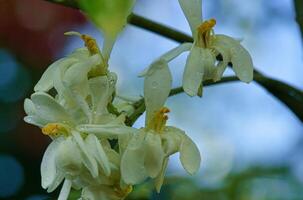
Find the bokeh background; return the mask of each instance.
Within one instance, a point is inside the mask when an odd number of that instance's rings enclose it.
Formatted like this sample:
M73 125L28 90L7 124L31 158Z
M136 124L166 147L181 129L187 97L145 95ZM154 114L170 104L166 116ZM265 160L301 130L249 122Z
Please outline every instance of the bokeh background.
M160 194L155 193L149 181L136 189L129 199L166 199L265 200L288 200L303 199L303 129L302 122L283 104L256 83L247 84L236 82L205 88L203 98L191 98L183 94L171 97L166 104L171 110L168 123L185 130L197 144L202 154L202 165L200 171L196 176L190 177L183 170L176 154L169 164L166 182ZM40 187L40 163L49 139L41 134L40 129L24 123L23 100L33 92L33 86L50 63L84 44L76 37L64 37L63 32L74 30L94 36L102 45L102 35L79 11L39 0L0 0L0 199L22 199L31 200L54 199L55 194L48 194ZM257 69L267 75L299 88L303 88L303 65L302 42L299 28L295 21L295 12L292 0L203 0L203 15L205 19L213 18L217 20L216 33L223 33L243 40L243 44L250 52ZM136 76L155 59L170 49L179 44L145 30L129 25L121 35L114 48L110 62L110 68L118 74L119 78L117 92L122 95L139 96L143 94L143 80ZM187 33L191 32L176 0L142 0L137 2L134 12L138 14ZM174 76L174 86L181 85L182 72L187 54L184 54L169 64ZM144 120L144 115L136 122L135 127L142 127ZM233 72L227 71L227 76Z

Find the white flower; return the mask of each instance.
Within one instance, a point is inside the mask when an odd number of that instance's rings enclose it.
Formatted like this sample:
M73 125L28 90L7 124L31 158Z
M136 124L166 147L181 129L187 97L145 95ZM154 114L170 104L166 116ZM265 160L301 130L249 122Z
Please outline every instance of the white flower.
M202 0L179 0L179 3L183 11L190 26L194 40L193 44L187 59L185 69L183 76L183 86L184 90L188 95L193 96L198 95L196 94L202 95L202 81L211 79L214 81L220 80L228 64L231 63L233 69L240 80L245 82L249 82L253 80L253 65L251 57L245 48L240 43L240 42L226 35L214 34L213 28L217 22L213 19L206 21L202 21ZM216 65L216 57L221 54L222 60Z
M111 147L104 148L101 143L107 142L106 138L119 138L120 135L132 133L133 129L123 125L124 117L122 116L115 119L111 115L111 122L104 124L82 124L80 123L85 116L79 117L79 114L75 115L68 111L54 99L50 95L40 92L32 94L31 99L25 99L25 109L28 115L26 118L28 122L41 126L43 133L53 138L52 142L47 149L44 155L41 165L42 187L51 192L57 187L64 178L68 181L72 181L80 177L84 185L93 182L98 182L93 179L100 179L100 176L108 177L111 173L113 164L111 162L110 158L106 152ZM98 138L85 127L94 127L98 126ZM108 122L108 114L105 117L99 116L101 122ZM77 115L80 120L77 120Z
M134 129L124 125L125 115L116 116L108 112L107 106L112 100L115 89L116 80L117 78L115 74L108 71L102 59L102 55L98 53L98 49L93 45L87 45L88 48L78 49L68 56L52 64L46 71L35 87L35 93L31 95L31 99L26 99L24 103L24 108L27 115L24 120L29 123L41 127L44 134L50 136L53 140L45 152L41 165L42 187L51 192L65 179L59 198L63 200L67 198L71 187L80 188L103 184L108 185L116 184L117 180L112 177L120 177L119 162L119 155L113 151L108 143L107 139L113 139L124 138L120 135L128 135L133 133ZM46 92L51 91L50 93L55 93L55 99ZM92 132L88 131L92 128ZM93 132L97 132L96 136Z
M189 174L194 174L199 169L201 157L198 149L191 139L181 130L174 127L166 126L167 117L166 113L170 111L166 108L162 108L166 100L170 91L171 83L171 76L166 63L160 61L154 64L145 72L144 95L146 107L146 121L145 128L140 129L140 132L133 134L122 156L121 163L121 174L124 181L128 184L137 184L143 181L148 177L155 178L155 183L157 191L159 192L163 182L164 176L168 161L169 156L177 152L180 152L180 159L183 166Z

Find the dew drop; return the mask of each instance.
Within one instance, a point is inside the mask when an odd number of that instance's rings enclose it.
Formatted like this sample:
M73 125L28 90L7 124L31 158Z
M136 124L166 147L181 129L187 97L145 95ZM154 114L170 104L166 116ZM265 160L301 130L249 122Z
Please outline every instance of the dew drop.
M158 83L155 81L153 81L152 84L152 88L154 88L154 89L158 87Z

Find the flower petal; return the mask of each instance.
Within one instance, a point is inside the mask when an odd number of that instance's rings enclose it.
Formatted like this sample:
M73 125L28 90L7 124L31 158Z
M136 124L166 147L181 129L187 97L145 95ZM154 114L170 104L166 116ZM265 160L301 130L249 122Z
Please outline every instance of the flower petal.
M184 70L183 79L183 88L186 93L190 96L194 96L198 94L199 88L201 86L206 69L213 65L214 61L213 62L213 57L210 51L206 49L198 47L194 45L193 46L187 58L186 65Z
M227 67L229 62L231 62L231 58L230 53L226 46L223 44L219 42L215 42L219 40L215 40L213 43L213 47L212 48L216 50L222 57L222 61L219 61L219 62L216 68L216 71L213 77L213 81L219 81L223 75L223 74Z
M46 189L47 188L53 183L56 177L56 173L57 173L55 160L56 156L57 149L61 142L61 139L58 138L50 143L45 152L42 160L40 169L41 175L41 180L42 188Z
M26 114L29 115L35 115L36 111L35 107L33 103L30 99L26 98L24 101L24 109Z
M164 178L168 163L169 159L169 157L166 157L163 162L160 174L154 179L156 180L154 180L157 193L160 193L161 188L163 184Z
M49 95L45 93L41 92L37 92L33 94L32 93L31 98L33 103L34 103L36 110L38 116L48 121L49 122L72 122L72 118L70 116L62 106L58 103Z
M152 133L147 133L144 143L145 153L145 158L144 165L146 170L148 174L151 178L155 178L159 173L162 167L162 164L165 156L162 148L161 139L159 135L156 135Z
M89 93L88 72L95 66L99 64L100 64L101 60L100 56L96 54L96 55L92 56L85 60L84 61L75 63L75 64L68 68L64 74L63 80L63 85L67 86L70 90L75 100L78 104L79 106L89 119L91 119L91 114L89 106L86 101L86 99Z
M113 125L107 124L103 125L93 124L84 124L76 127L76 129L80 131L81 132L90 133L88 134L93 134L100 138L117 139L119 135L129 134L130 133L137 132L137 129L123 125Z
M199 169L201 161L201 158L199 150L193 141L184 133L184 135L180 148L180 157L181 163L184 168L189 174L193 174L197 172Z
M59 195L58 200L67 200L68 197L71 189L72 183L70 180L66 179L65 180Z
M168 63L169 62L181 54L186 51L189 51L191 49L192 45L192 43L184 43L182 44L177 47L172 49L160 57L161 60L163 60Z
M130 141L128 146L121 158L121 174L122 178L126 184L137 184L142 182L146 177L147 179L147 174L144 165L144 160L145 156L144 145L142 145L145 136L144 132L139 134L135 134Z
M152 63L146 75L145 74L144 87L144 96L146 108L146 122L150 120L155 111L159 110L164 104L170 92L171 88L172 80L172 76L167 63L161 60L155 61L157 62Z
M92 134L90 134L86 137L85 142L86 146L88 150L89 150L91 154L96 160L102 168L103 169L106 176L109 176L111 172L110 169L110 164L107 156L100 142L96 136Z
M67 138L61 142L57 150L56 161L56 165L59 170L60 168L60 171L64 172L66 176L64 177L75 177L79 175L81 171L83 166L82 161L81 154L77 145L71 136Z
M48 122L41 118L37 116L25 116L24 119L25 122L39 127L41 128L45 126Z
M231 61L233 65L233 67L232 67L234 71L241 81L246 82L251 82L253 79L253 64L252 59L249 53L240 43L240 42L228 36L224 35L216 35L217 40L219 40L224 43L229 47L229 51L231 56Z
M61 171L57 171L56 177L55 178L51 185L48 186L47 191L49 193L54 191L61 183L64 179L64 175Z
M83 163L90 172L91 174L94 178L98 176L98 168L96 160L93 157L90 153L90 152L87 148L80 134L76 131L72 131L72 135L74 136L75 140L77 143L81 151L82 155L82 159Z
M196 30L198 26L202 23L202 0L179 0L179 3L188 22L190 26L192 33L193 37L196 37Z
M35 84L34 90L35 92L40 91L46 91L50 90L53 86L53 79L55 70L59 67L62 62L63 60L64 62L64 58L62 58L51 64L42 75L40 79L36 85Z

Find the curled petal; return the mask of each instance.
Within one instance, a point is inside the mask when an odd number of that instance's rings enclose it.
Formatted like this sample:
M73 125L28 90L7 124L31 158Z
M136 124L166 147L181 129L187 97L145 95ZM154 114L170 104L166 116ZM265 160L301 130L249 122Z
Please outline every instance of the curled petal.
M165 130L165 134L162 134L162 145L164 149L166 155L171 155L179 151L182 140L184 133L184 131L172 126L167 126Z
M210 67L214 64L213 57L209 50L202 48L201 48L194 45L193 46L187 58L186 65L184 70L183 79L183 88L186 93L190 96L194 96L198 94L199 88L201 86L206 69Z
M159 136L152 133L146 135L144 143L145 149L145 160L144 162L145 168L148 174L151 178L155 178L159 173L162 167L162 164L165 156L162 147L161 140L160 136Z
M197 172L200 166L201 160L201 158L199 150L192 140L184 133L184 135L180 148L180 157L181 163L184 168L189 174L193 174Z
M40 169L41 175L42 180L41 178L42 187L45 189L47 188L55 181L57 173L55 158L56 158L56 153L59 146L61 142L61 141L58 137L58 139L51 142L47 148L45 152L42 160Z
M96 160L93 157L90 153L90 152L87 148L80 134L76 131L72 131L72 135L74 136L75 140L77 143L79 148L80 148L82 156L82 159L83 163L90 172L92 176L94 178L98 176L98 168Z
M216 41L213 45L213 48L218 52L219 52L222 57L222 61L219 61L218 65L217 65L215 73L213 79L213 81L219 81L223 75L223 74L227 67L229 62L231 61L231 57L229 52L225 45L217 42Z
M123 125L115 125L107 124L103 125L91 124L82 124L84 125L80 125L75 128L81 132L90 133L88 134L93 134L100 138L108 138L112 139L117 138L121 135L137 132L137 129Z
M110 164L107 156L100 142L96 136L92 134L90 134L86 137L85 141L87 148L102 168L106 176L109 176L111 172L110 169Z
M163 162L160 174L155 178L155 184L156 190L159 194L161 189L161 188L163 184L164 178L168 163L169 159L169 157L166 157Z
M234 71L241 81L246 82L251 82L253 79L253 64L252 59L249 53L240 43L240 42L228 36L222 35L216 35L216 40L218 40L223 43L228 47L231 58L232 66L233 64L233 69Z
M179 47L174 48L166 53L160 57L160 60L163 60L168 63L169 62L181 54L186 51L189 51L191 49L192 45L192 43L184 43L178 46Z
M50 90L53 86L53 81L54 73L58 67L61 65L63 60L64 62L64 58L58 60L50 65L47 69L43 74L42 76L36 85L35 84L34 90L35 92L40 91L45 91L43 92Z
M161 108L164 104L170 92L172 81L172 76L167 63L161 60L158 60L151 65L145 75L144 86L144 96L146 108L146 122L150 120L153 114Z
M100 76L98 77L92 78L89 80L89 84L90 92L92 99L92 107L93 111L97 112L97 109L101 114L105 112L107 104L108 104L109 92L109 84L107 76Z
M47 190L48 193L52 192L61 184L65 177L64 178L64 173L60 171L57 171L56 177L52 183L47 189Z
M82 160L80 152L77 145L72 138L73 137L69 137L67 138L61 142L57 150L56 160L56 164L58 168L59 169L67 175L73 177L79 175L82 169Z
M59 195L58 200L67 200L68 197L71 189L72 183L71 181L66 179L67 180L65 180Z
M45 93L41 92L37 92L33 94L32 93L31 98L33 103L34 103L37 115L42 118L48 121L49 122L72 122L72 118L70 116L62 106L57 102L49 95Z
M192 34L195 38L196 34L196 30L202 21L202 0L179 0L179 3L188 22L190 26L192 33Z
M144 140L144 134L140 133L133 136L128 145L121 159L121 175L123 179L126 184L137 184L142 182L146 177L147 179L147 173L144 166L145 153L144 149L144 145L142 145L142 144Z

